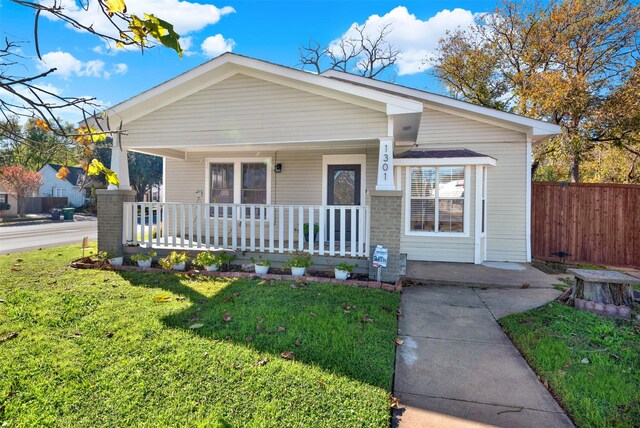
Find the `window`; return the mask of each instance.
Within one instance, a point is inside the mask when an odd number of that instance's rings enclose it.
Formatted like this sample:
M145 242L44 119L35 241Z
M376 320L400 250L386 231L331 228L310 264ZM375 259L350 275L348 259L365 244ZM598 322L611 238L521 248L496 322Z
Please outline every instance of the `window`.
M65 197L67 196L66 189L62 188L54 188L54 197Z
M441 166L439 167L409 167L408 206L408 231L414 232L451 233L464 233L465 177L465 166Z
M8 194L0 194L0 203L8 203Z
M222 162L213 161L209 162L209 202L225 204L270 204L270 170L268 166L270 163L268 159L258 161L254 159L240 160L233 160Z

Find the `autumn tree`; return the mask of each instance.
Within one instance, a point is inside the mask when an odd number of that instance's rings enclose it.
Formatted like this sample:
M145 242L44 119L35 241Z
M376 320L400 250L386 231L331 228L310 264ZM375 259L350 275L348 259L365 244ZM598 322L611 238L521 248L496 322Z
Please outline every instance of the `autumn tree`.
M21 42L6 37L0 44L0 134L11 134L15 141L24 141L34 143L29 138L14 131L12 122L17 118L33 118L39 127L58 136L71 139L77 144L84 157L81 163L90 175L104 173L115 182L115 175L101 164L91 159L97 142L104 141L105 136L125 132L118 124L103 123L99 120L94 120L102 106L97 105L94 98L88 97L63 96L55 93L39 83L44 78L54 72L56 68L30 73L29 67L23 63L25 57L20 52ZM47 2L41 1L9 0L34 11L34 40L35 56L42 60L39 48L39 21L42 16L53 17L80 31L92 34L117 48L134 48L142 50L160 45L173 49L181 56L183 52L179 42L179 36L174 30L172 24L151 14L136 15L127 12L126 0L75 0ZM110 30L98 31L92 24L85 24L76 19L67 11L67 7L75 7L88 12L90 8L97 8L110 25ZM59 119L60 112L75 110L84 118L82 127L70 131Z
M360 25L354 24L347 33L337 40L325 46L316 41L310 40L307 45L299 47L299 60L302 68L310 68L319 74L324 71L329 69L358 74L364 77L373 78L379 76L382 72L391 68L396 62L400 51L390 44L387 39L391 29L388 24L375 29L368 29L366 24Z
M24 198L36 194L42 184L42 179L39 172L30 171L20 166L9 166L0 170L0 183L5 190L17 197L17 210L18 216L23 216L25 209Z
M453 96L486 106L505 110L562 125L564 131L561 135L535 147L534 168L542 163L566 160L568 164L568 174L573 181L580 181L581 166L595 148L608 142L603 136L607 125L600 117L611 97L624 83L635 63L640 22L640 7L627 0L594 0L587 2L577 0L555 1L545 4L535 1L515 2L509 1L499 6L494 12L478 16L471 28L454 31L441 40L439 51L435 61L435 73Z

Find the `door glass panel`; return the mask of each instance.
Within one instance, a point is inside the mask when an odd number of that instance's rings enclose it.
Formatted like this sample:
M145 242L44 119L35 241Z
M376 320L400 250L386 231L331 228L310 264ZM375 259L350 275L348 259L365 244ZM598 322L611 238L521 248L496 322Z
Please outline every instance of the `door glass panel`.
M356 205L356 172L353 170L334 170L333 184L334 205Z

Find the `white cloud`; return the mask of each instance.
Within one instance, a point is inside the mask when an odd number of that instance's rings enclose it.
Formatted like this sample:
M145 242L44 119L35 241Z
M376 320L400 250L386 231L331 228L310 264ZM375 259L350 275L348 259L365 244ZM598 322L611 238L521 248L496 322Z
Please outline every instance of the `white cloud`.
M183 35L200 30L219 21L222 16L236 12L233 8L229 6L218 8L212 5L179 0L126 0L127 12L141 16L144 13L153 14L159 18L171 23L178 34ZM103 14L96 0L88 0L86 10L76 0L40 0L40 3L50 5L56 3L63 6L68 16L87 26L92 25L97 32L117 36L118 32L113 25ZM97 47L93 50L100 53L106 52L102 47Z
M387 37L388 42L401 51L396 62L399 75L415 74L429 67L424 61L435 52L440 38L444 37L447 31L454 30L459 27L464 28L473 23L474 14L470 11L459 8L451 10L442 10L426 20L420 20L414 14L410 14L406 7L398 6L383 16L372 15L365 21L366 27L365 34L376 35L382 26L389 25L390 33ZM345 32L344 36L349 37L355 35L355 28L363 25L356 22Z
M100 60L93 60L85 62L79 60L69 53L61 51L54 51L43 55L41 60L37 66L42 70L47 70L53 68L57 68L53 74L61 77L67 80L71 75L95 77L101 77L105 66L104 62Z
M119 64L115 64L113 69L113 73L123 75L128 71L128 67L127 64L123 63L117 63Z
M232 39L226 39L220 34L216 34L218 35L207 37L201 45L201 47L203 54L209 57L215 57L224 53L232 51L232 50L235 45L235 41Z

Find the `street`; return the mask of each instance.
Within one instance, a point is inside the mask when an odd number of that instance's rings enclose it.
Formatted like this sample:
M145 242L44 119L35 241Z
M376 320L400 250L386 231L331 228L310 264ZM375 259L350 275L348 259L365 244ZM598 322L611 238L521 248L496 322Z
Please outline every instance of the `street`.
M0 227L0 254L7 254L74 243L81 244L83 237L87 236L91 242L97 240L97 219L94 217L77 217L75 221L24 225L6 226Z

